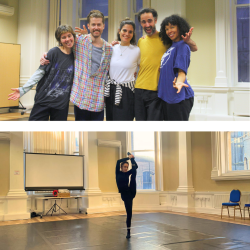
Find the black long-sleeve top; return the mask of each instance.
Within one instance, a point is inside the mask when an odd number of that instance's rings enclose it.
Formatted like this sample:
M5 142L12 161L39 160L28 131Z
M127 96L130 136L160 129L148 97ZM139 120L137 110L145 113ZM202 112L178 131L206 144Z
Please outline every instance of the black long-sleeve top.
M136 163L134 158L132 158L130 159L132 164L132 169L126 172L124 172L120 171L120 166L121 162L123 162L129 160L128 156L127 158L124 158L117 161L116 168L116 181L119 192L119 193L126 192L129 188L128 183L129 185L129 175L130 177L131 173L135 180L136 174L136 170L138 167L137 163Z

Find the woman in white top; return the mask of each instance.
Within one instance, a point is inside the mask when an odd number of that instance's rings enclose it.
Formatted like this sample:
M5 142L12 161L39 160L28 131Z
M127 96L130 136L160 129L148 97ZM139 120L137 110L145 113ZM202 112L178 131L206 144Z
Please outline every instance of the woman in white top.
M105 92L106 108L106 121L134 121L134 96L135 74L139 65L140 61L140 49L136 46L135 27L135 23L127 18L120 23L120 27L117 34L117 38L120 43L113 46L113 52L110 64L109 78L106 82Z

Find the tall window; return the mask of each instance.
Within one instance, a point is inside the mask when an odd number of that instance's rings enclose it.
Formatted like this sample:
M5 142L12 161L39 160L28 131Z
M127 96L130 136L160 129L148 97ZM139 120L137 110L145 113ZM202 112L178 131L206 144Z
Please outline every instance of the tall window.
M75 132L75 139L74 137L75 141L74 140L75 144L74 142L75 147L74 150L74 155L79 155L79 132L77 132L79 131Z
M108 41L108 1L110 0L81 0L81 17L79 20L79 24L82 29L82 27L84 24L87 29L87 17L90 11L93 10L98 10L102 12L104 14L105 18L105 28L103 32L102 37L104 40Z
M140 189L150 189L155 190L155 147L154 149L155 142L154 144L155 140L154 132L131 132L131 153L134 154L137 163L139 167L138 166L137 173L137 188Z
M232 171L239 170L250 170L250 165L249 167L250 161L250 132L232 132L230 133L231 147L231 163Z
M249 45L250 47L249 31L250 25L249 27L250 17L250 0L234 0L235 6L236 21L237 35L237 43L238 65L238 82L241 83L246 82L250 83L250 74L249 67L250 67L249 60L250 56Z
M139 24L138 17L138 13L143 7L143 0L131 0L132 12L134 16L136 28L136 37L137 43L138 41L143 35L143 30L140 23Z

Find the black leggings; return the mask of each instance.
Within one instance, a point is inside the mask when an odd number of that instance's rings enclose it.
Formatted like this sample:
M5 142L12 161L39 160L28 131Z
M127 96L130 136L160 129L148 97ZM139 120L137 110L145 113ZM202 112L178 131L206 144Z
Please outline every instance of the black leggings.
M121 193L121 197L124 202L126 210L127 216L126 225L127 223L127 228L130 228L131 226L132 213L133 199L134 198L131 192L129 191Z

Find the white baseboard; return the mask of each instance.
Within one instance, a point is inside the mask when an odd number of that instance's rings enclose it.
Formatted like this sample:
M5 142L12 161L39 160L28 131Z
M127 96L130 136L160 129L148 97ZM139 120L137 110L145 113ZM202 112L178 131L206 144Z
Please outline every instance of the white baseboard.
M2 220L3 221L20 220L30 219L30 213L26 213L22 214L6 214L1 217L3 217Z

